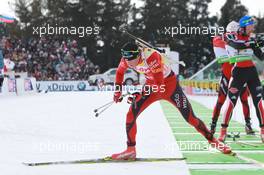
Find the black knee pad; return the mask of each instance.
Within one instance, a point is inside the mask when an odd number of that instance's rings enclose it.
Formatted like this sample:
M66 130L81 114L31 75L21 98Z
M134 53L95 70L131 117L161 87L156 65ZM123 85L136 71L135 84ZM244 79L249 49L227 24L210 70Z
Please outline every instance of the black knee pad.
M0 87L2 87L4 79L4 77L0 77Z
M238 93L234 93L229 91L228 93L228 97L235 107L235 105L238 99L239 95Z
M221 124L221 127L226 128L228 127L228 124Z

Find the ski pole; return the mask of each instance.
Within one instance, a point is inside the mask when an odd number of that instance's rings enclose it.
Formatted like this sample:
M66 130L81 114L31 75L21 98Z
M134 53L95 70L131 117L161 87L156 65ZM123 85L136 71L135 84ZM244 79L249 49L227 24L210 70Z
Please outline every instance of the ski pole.
M100 109L105 107L113 103L115 101L111 101L101 106L94 110L95 113L99 111L97 110L101 110Z
M113 100L105 104L94 110L95 114L95 117L97 117L107 109L113 104L114 104L114 101ZM122 95L120 98L124 98L126 96L130 94L129 92L127 93Z
M108 106L107 106L100 111L95 113L95 117L97 117L106 110L113 104L114 104L114 101L110 102L112 103L108 103Z

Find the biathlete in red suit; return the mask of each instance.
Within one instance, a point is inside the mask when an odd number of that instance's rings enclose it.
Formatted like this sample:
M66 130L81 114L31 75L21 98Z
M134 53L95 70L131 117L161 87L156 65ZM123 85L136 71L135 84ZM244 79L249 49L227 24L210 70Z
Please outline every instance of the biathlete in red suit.
M224 40L225 35L221 35L223 36L217 36L213 38L213 46L216 59L218 59L218 63L221 64L222 74L219 85L218 97L217 102L214 108L213 113L211 127L211 131L214 135L216 129L217 123L220 113L222 107L226 99L227 94L228 92L228 88L231 77L231 73L233 68L233 64L231 64L230 65L227 51L225 47L226 43ZM248 98L249 94L248 89L246 83L240 93L240 99L242 104L243 112L245 120L246 125L245 126L245 130L247 134L254 134L254 132L251 126L250 109L249 110ZM237 32L239 25L237 22L233 21L228 24L227 28L227 32Z
M257 116L259 120L260 132L260 136L263 143L264 143L264 110L262 102L262 88L255 65L252 59L253 55L257 56L260 60L264 60L264 55L260 47L260 43L256 41L250 41L249 35L254 31L255 25L255 20L250 16L245 16L240 19L239 23L240 27L239 32L232 34L232 33L226 36L227 40L226 47L231 62L235 63L234 67L232 71L232 76L228 92L228 105L224 112L223 119L222 127L220 133L219 140L224 142L227 132L227 128L232 115L233 110L235 106L239 95L244 85L247 84L256 110Z
M122 57L116 73L116 90L114 94L114 101L119 103L122 92L120 87L122 86L125 71L129 68L131 68L140 73L145 74L146 82L141 93L134 94L135 100L131 105L127 114L126 119L127 148L124 152L112 155L112 159L119 160L136 159L136 140L137 126L136 121L138 116L150 105L154 102L162 99L167 101L174 105L180 112L186 121L205 137L211 145L217 148L222 152L226 154L231 153L231 149L213 137L213 134L207 128L203 121L196 117L188 100L181 88L175 74L171 69L169 65L166 64L164 58L160 53L153 49L147 48L140 48L134 43L126 43L123 47L121 51L123 57Z

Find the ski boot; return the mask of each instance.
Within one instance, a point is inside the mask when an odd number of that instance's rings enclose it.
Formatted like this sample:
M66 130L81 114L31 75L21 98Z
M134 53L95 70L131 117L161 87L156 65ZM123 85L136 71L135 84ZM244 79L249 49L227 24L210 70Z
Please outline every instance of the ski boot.
M245 131L247 135L255 135L255 131L252 129L251 124L252 123L246 123L245 127Z
M222 142L221 142L215 138L211 141L208 142L210 143L212 147L217 149L224 154L232 154L232 151L230 147Z
M128 146L126 150L120 153L114 154L110 157L114 160L135 160L136 158L136 150L135 146Z
M227 134L227 128L226 127L222 127L220 130L220 135L218 139L220 142L224 142Z

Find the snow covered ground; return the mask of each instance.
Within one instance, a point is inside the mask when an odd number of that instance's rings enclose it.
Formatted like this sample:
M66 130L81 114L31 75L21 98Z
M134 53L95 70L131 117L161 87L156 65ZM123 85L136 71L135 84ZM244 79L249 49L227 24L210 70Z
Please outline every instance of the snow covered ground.
M6 175L13 175L17 174L22 175L85 175L89 174L98 175L109 174L120 175L127 174L154 175L167 174L165 175L179 174L184 175L190 173L185 161L150 163L137 162L131 163L94 164L45 166L39 167L28 167L22 164L22 162L34 162L83 159L98 158L107 156L125 149L126 145L125 124L125 116L129 106L124 102L118 105L114 104L112 107L97 118L94 115L93 110L112 99L112 93L102 92L58 92L56 93L38 94L29 96L7 97L0 97L0 104L1 109L0 118L0 173ZM159 103L155 103L141 115L138 121L138 128L137 147L138 157L181 157L182 155L177 149L176 143Z

